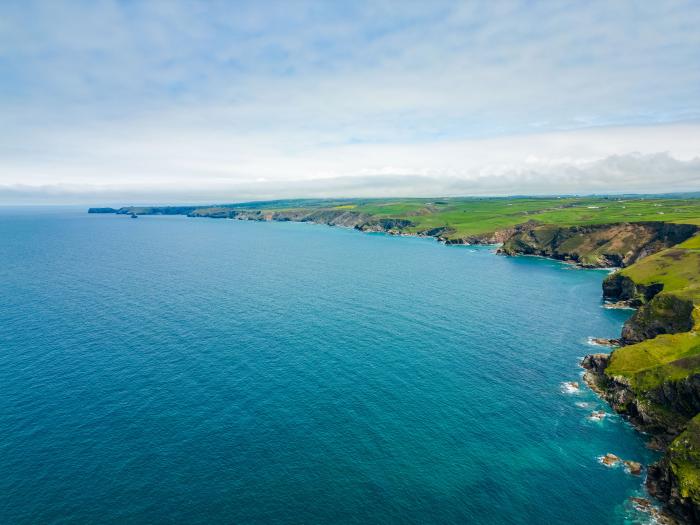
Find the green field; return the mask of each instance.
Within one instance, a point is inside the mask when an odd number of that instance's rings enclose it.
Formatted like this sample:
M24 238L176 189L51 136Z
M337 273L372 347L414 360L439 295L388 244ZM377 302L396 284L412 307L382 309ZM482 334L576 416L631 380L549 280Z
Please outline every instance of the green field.
M617 349L614 353L606 373L611 376L622 376L627 378L632 389L640 394L658 387L664 382L677 380L685 378L692 374L700 373L700 337L696 331L675 334L664 334L643 342Z
M621 275L626 275L636 282L642 284L662 283L665 291L676 291L688 295L700 295L700 236L695 236L676 246L649 256L643 259L632 266L621 271Z
M323 209L346 210L365 214L378 218L408 219L415 225L407 228L406 232L417 232L439 227L451 228L448 238L457 238L488 233L530 221L566 226L623 222L635 222L656 221L700 224L700 198L676 199L648 197L567 197L541 198L515 197L511 198L472 198L367 200L359 199L336 201L287 201L272 203L259 203L257 208L273 211L296 209Z
M649 391L660 386L665 382L679 380L700 372L700 236L696 235L682 243L644 258L631 266L620 271L620 274L628 277L638 284L648 285L658 283L663 284L663 292L656 297L645 307L657 317L671 316L675 313L669 310L669 299L689 300L694 306L693 314L694 328L688 332L673 334L663 334L645 341L618 349L614 352L606 373L611 376L624 376L629 380L633 389L639 392Z

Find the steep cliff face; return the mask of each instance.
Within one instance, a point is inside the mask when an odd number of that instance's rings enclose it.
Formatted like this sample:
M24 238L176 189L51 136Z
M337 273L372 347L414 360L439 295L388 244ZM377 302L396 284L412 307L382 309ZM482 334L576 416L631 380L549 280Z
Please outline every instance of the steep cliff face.
M449 231L437 235L439 241L444 243L447 245L467 245L490 244L500 244L509 240L519 229L515 227L505 228L482 234L456 238L448 236L450 232ZM518 228L526 227L525 225Z
M399 233L415 225L409 220L403 219L384 218L380 219L374 219L355 226L356 229L366 232L380 232Z
M139 215L186 215L198 208L191 206L174 206L152 207L146 207L138 206L136 207L124 207L116 210L116 213L122 215L130 215L134 214Z
M344 209L294 210L273 211L253 209L240 209L228 207L210 207L208 208L199 208L188 212L188 216L193 217L224 218L240 220L263 221L281 221L310 222L335 226L354 227L366 223L369 219L368 215Z
M689 523L700 523L700 506L696 503L700 501L700 414L691 420L684 431L669 446L665 456L660 462L649 467L646 485L650 493L665 502L668 507L673 513Z
M566 227L560 227L552 225L522 225L504 242L501 252L510 255L526 254L543 256L561 260L573 261L585 267L622 267L627 266L646 256L684 241L697 231L697 226L682 224L652 223L618 223L612 224Z
M584 377L588 384L619 413L624 415L639 429L653 435L660 444L668 447L661 461L648 467L647 487L650 493L663 501L669 510L684 522L697 524L700 519L700 414L700 356L696 354L647 369L642 368L633 372L627 370L622 374L614 362L621 349L613 352L612 357L605 354L593 354L585 357L581 364L586 370ZM626 348L640 354L646 353L638 344Z
M700 282L700 238L694 236L681 244L654 254L607 278L602 286L607 299L622 300L639 307L623 326L621 341L624 345L609 354L593 354L585 357L581 364L585 369L585 381L618 412L625 415L639 429L654 435L661 444L668 446L664 459L648 468L647 485L650 493L661 499L678 518L689 523L700 523Z
M616 350L612 356L605 354L592 354L585 357L580 364L585 368L584 379L588 385L610 404L615 411L626 416L638 429L652 434L663 443L668 444L684 429L689 419L700 411L700 359L689 358L684 361L661 364L657 369L653 366L646 370L617 370L619 363L614 363ZM667 372L675 367L682 377L675 377ZM694 372L686 374L683 369Z
M647 285L640 284L623 274L617 272L608 276L603 282L603 296L607 299L617 301L626 301L630 306L637 307L649 301L664 288L662 283L655 283Z
M631 344L650 339L662 334L671 334L690 331L694 324L693 316L694 304L692 300L672 292L657 293L649 302L644 304L625 322L622 332L622 341L626 344Z

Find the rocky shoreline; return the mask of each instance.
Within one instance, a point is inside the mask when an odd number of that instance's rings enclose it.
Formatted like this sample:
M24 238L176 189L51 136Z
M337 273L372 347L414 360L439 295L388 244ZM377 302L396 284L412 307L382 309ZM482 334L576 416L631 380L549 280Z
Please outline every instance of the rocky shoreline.
M205 207L183 206L158 207L89 208L88 213L112 213L122 215L184 215L197 218L201 217L253 221L304 222L352 228L364 232L406 236L431 237L447 245L501 245L497 252L506 255L534 255L572 263L585 268L615 268L628 266L648 255L672 246L690 237L698 231L698 226L657 222L619 223L569 227L546 225L533 221L476 235L460 236L448 224L420 230L410 219L375 217L368 214L346 209L295 209L272 211L261 209L244 209L223 206Z
M674 518L686 523L700 523L700 495L697 491L696 479L700 456L695 455L700 449L700 374L695 373L691 367L686 374L681 367L689 360L694 362L698 356L692 355L671 363L676 374L649 378L654 371L644 370L636 376L617 372L621 368L610 365L616 358L617 349L609 353L593 353L584 357L580 365L585 369L583 381L617 412L622 415L640 431L650 436L650 447L664 451L665 455L660 461L648 467L645 485L650 494L661 501ZM670 293L664 293L662 285L644 286L618 274L611 274L603 284L604 298L637 306L636 312L624 323L619 343L628 353L639 346L638 352L650 351L638 343L650 344L671 334L684 334L693 329L695 305L692 300Z

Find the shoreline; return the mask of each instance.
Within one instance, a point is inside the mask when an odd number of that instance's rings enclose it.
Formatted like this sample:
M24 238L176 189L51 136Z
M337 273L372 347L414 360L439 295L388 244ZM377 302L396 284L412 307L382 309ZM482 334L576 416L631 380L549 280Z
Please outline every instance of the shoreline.
M629 348L633 342L625 341L625 331L630 319L637 317L660 291L662 287L652 290L652 295L641 301L635 298L625 296L613 297L606 286L613 276L620 276L620 270L675 244L679 234L682 242L696 233L698 228L687 225L675 225L671 223L647 223L600 225L583 228L575 228L526 224L487 234L458 239L450 239L443 236L444 228L434 228L428 232L408 232L396 227L397 221L387 219L385 223L336 223L335 218L320 220L305 215L293 218L257 213L252 218L249 214L223 217L199 214L188 212L186 216L194 218L227 218L231 220L262 222L291 222L338 227L370 234L375 233L397 237L432 238L446 246L469 246L484 248L495 254L518 257L527 256L554 261L574 269L604 270L608 274L602 281L601 307L609 309L624 309L636 312L623 324L622 338L607 340L620 345L596 344L611 347L612 352L586 355L578 364L583 368L583 382L600 400L609 404L614 411L635 428L641 438L649 434L648 430L611 399L610 394L593 375L592 368L601 378L614 352L623 348ZM585 239L609 235L614 239L620 230L629 234L629 230L642 232L647 235L640 240L633 257L604 255L593 259L584 253L561 251L557 242L543 243L537 232L546 229L562 232L563 237L574 234ZM669 515L689 523L682 509L674 508L673 500L661 497L664 493L652 490L650 476L653 472L658 479L660 470L663 466L663 460L647 466L644 482L646 494L663 506L663 511L656 511L653 504L643 498L637 498L637 508L659 522L670 523ZM679 432L672 429L666 432L666 440L652 436L652 441L668 445ZM658 237L666 244L659 244L655 237L649 237L649 232L665 232L669 230L681 232L668 237ZM152 213L156 215L184 215L184 213ZM589 345L596 339L606 339L589 336ZM652 339L653 335L645 335L639 340ZM590 358L599 358L598 362L590 364ZM500 242L494 242L497 237Z
M494 254L512 257L531 257L555 262L573 269L605 271L608 277L620 271L622 267L588 267L575 260L557 258L550 255L530 253L520 253L514 254L506 253L501 249L504 243L450 242L437 236L405 232L383 231L368 231L350 226L320 223L313 221L276 221L272 218L256 222L308 222L315 225L325 225L331 227L339 227L368 234L378 234L396 237L410 237L424 239L434 238L438 243L447 247L458 246L491 247ZM630 496L629 500L635 510L641 514L648 515L653 523L672 525L677 522L678 516L673 514L664 501L660 499L650 492L647 483L650 469L654 465L644 465L628 460L617 459L617 463L626 465L630 463L638 465L633 473L629 472L629 467L625 465L625 470L631 475L640 475L644 472L643 485L643 491L644 497ZM581 374L582 381L586 386L597 398L610 406L609 402L605 397L605 392L596 386L595 382L591 381L584 366L579 361L579 366L584 369ZM622 417L622 421L631 426L649 449L654 442L654 437L647 439L649 434L624 415L611 406L614 412ZM638 311L627 303L621 305L617 302L606 301L605 294L601 292L602 308ZM603 344L594 342L598 338L589 335L588 344L604 348L610 348L609 356L620 344L620 339L611 339L607 341L611 344ZM600 459L614 454L607 453L599 458L600 463L610 467L605 461ZM250 219L243 219L231 218L231 220L245 221ZM665 451L657 446L656 450ZM562 384L568 384L565 380Z

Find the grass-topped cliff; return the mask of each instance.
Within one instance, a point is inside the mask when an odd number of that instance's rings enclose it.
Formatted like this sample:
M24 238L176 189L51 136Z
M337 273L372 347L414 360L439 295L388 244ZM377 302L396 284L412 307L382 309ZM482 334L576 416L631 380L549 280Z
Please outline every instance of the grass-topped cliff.
M670 445L664 458L656 465L650 467L647 484L650 491L665 501L673 503L679 515L690 523L700 523L700 513L697 502L700 501L700 415L697 415L688 422L686 429Z
M688 289L700 284L698 273L700 266L700 237L695 236L665 251L648 256L633 267L623 270L620 274L628 277L638 284L662 283L666 291Z
M193 216L219 218L239 218L251 220L294 220L318 222L356 227L360 229L381 229L381 223L386 224L385 230L395 233L432 235L449 242L466 242L492 238L497 232L508 233L515 227L526 223L567 227L574 226L650 222L700 225L700 198L667 198L628 196L614 197L498 198L382 199L334 199L292 200L201 206L126 207L118 209L106 208L92 208L94 213L153 214L188 214Z
M696 235L683 242L647 256L607 278L604 284L604 292L610 299L621 300L639 307L623 327L621 340L626 344L609 355L588 356L584 362L588 380L611 404L618 412L625 414L640 428L653 434L669 445L662 461L650 468L647 484L651 492L665 501L676 515L690 522L700 521L700 235Z

